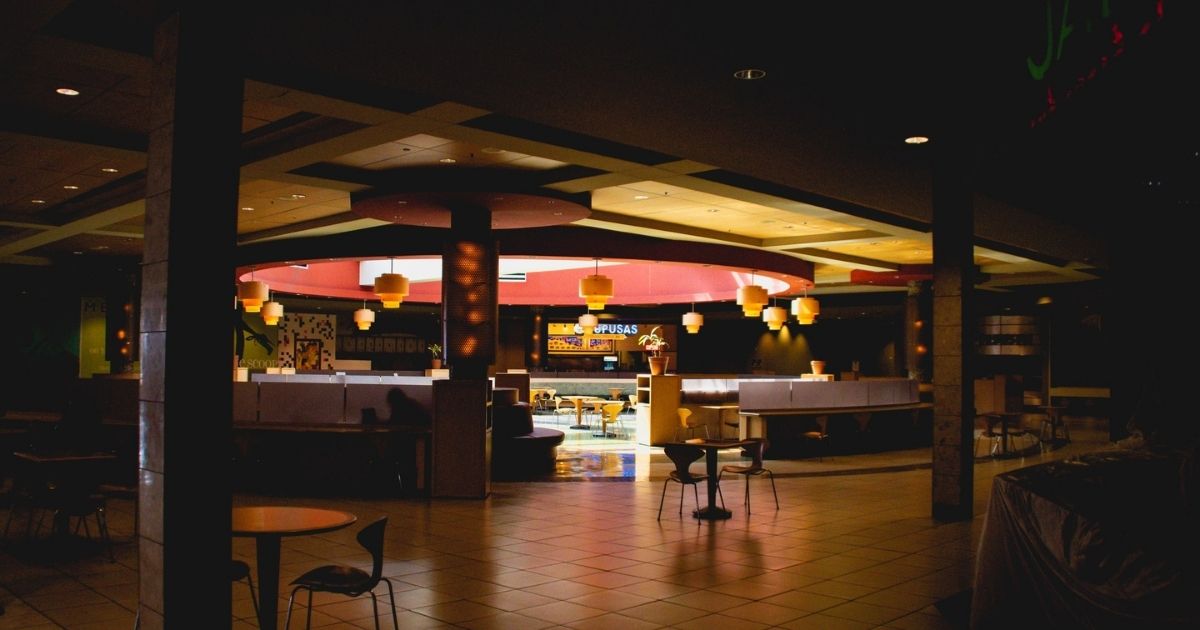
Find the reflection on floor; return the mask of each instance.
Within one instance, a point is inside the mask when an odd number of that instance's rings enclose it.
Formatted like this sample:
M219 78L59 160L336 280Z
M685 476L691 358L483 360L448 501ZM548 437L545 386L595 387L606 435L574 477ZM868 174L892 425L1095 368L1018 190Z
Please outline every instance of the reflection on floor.
M735 516L727 521L699 522L686 513L694 506L691 492L684 495L684 516L679 516L679 490L671 489L660 521L657 513L664 482L652 465L649 480L637 478L628 483L495 483L490 498L480 501L235 496L235 503L309 505L351 511L364 523L388 514L384 574L394 581L399 622L406 628L571 628L576 630L663 628L956 628L964 613L952 606L971 585L974 557L994 475L1016 468L1111 447L1104 422L1071 421L1072 442L1060 449L1021 459L987 459L975 464L974 518L969 522L940 523L930 516L931 471L923 469L856 475L885 461L905 462L904 454L838 455L823 461L771 461L768 466L797 473L777 479L780 508L775 511L768 483L752 480L753 514L742 509L739 479L724 494ZM137 549L132 537L132 500L109 501L109 521L116 544L114 563L98 550L75 558L30 557L17 535L0 548L0 630L130 629L138 599ZM354 527L327 534L284 539L281 582L285 585L305 570L328 563L361 565L363 558ZM350 629L373 627L370 599L316 596L313 627ZM230 584L235 630L254 628L253 609L244 583ZM235 538L234 556L256 566L253 542Z

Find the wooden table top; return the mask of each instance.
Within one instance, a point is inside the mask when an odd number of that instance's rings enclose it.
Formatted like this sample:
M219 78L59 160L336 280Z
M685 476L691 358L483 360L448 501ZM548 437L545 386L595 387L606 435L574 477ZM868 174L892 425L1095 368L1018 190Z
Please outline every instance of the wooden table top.
M106 452L88 453L52 452L34 453L30 452L17 451L13 453L15 458L34 463L79 462L116 460L116 454Z
M288 536L318 534L337 530L353 524L358 518L353 514L335 510L315 508L287 506L253 506L232 508L232 528L234 536L253 536L266 534Z

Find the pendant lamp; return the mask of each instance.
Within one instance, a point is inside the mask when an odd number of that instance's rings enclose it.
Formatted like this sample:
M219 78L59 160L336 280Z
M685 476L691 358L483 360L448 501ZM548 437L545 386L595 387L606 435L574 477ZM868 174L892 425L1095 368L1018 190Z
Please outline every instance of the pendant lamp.
M370 329L375 320L375 312L367 308L365 300L364 301L363 308L356 310L353 315L353 320L356 324L359 330L365 331Z
M754 284L754 273L752 270L752 275L751 284L739 287L737 291L737 304L743 306L743 312L746 317L754 317L759 316L762 311L763 307L768 301L768 294L765 288L758 285Z
M579 296L585 298L588 310L603 310L608 299L613 296L613 283L611 279L598 273L598 266L599 258L596 258L596 272L579 280Z
M276 301L272 300L262 305L261 312L265 325L272 326L278 325L279 319L284 315L284 309L282 304Z
M804 325L810 325L814 323L815 318L820 312L819 302L815 298L811 298L806 295L795 299L791 302L791 313L797 317L798 323Z
M775 306L771 306L763 311L762 318L767 324L769 330L776 331L780 330L788 318L788 314L785 308Z
M389 259L391 272L379 275L375 280L374 287L374 293L378 295L384 308L398 308L400 304L409 293L409 280L401 274L394 273L394 259Z
M585 335L589 335L593 333L595 328L599 322L598 317L589 312L582 315L578 318L578 323L582 329Z
M703 315L695 311L693 302L691 311L683 314L682 319L682 323L689 334L696 334L704 323Z
M269 287L267 283L254 280L254 270L252 269L250 281L243 282L238 285L238 298L241 300L244 310L249 313L258 313L269 296Z

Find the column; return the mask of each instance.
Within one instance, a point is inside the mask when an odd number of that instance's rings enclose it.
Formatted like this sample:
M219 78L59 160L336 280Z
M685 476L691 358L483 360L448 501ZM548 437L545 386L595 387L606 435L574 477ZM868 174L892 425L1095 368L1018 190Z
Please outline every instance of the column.
M497 319L498 261L497 244L491 230L491 210L483 206L461 203L452 208L450 235L445 246L443 260L442 304L444 348L453 379L486 379L489 365L495 361L497 340Z
M919 342L919 331L917 323L920 319L919 298L921 286L919 281L909 281L905 302L904 333L904 369L901 374L910 378L916 378L919 367L917 349Z
M198 7L182 9L166 18L156 29L147 178L140 337L142 367L139 420L139 521L140 629L230 626L231 492L229 453L232 438L231 337L229 328L237 212L242 84L235 47L227 12Z
M934 260L933 299L933 369L934 405L932 495L932 514L938 520L969 520L973 514L973 441L974 411L972 365L972 349L973 233L972 191L970 181L971 155L962 127L950 125L934 140L933 183L933 238Z

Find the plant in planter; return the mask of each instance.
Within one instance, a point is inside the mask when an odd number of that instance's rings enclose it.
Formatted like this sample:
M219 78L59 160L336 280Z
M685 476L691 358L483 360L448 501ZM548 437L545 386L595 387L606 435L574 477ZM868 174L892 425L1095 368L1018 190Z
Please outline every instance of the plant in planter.
M441 367L442 359L441 357L442 353L442 345L435 343L429 343L427 348L431 355L432 365L433 370Z
M662 353L669 347L669 343L661 336L658 333L661 328L660 326L656 326L647 334L642 335L638 340L639 345L641 345L648 351L652 353L649 359L651 375L660 375L665 373L666 368L669 358Z

